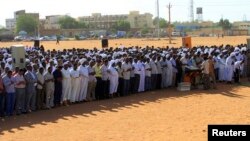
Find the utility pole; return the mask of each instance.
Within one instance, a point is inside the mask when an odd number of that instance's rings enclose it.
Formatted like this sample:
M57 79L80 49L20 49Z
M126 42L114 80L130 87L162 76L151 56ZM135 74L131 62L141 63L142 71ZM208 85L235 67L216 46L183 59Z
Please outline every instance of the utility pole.
M171 44L171 10L172 6L169 2L169 5L167 5L169 17L168 28L169 44Z
M159 11L159 0L157 0L156 4L157 3L156 5L157 9L157 36L159 40L160 38L160 28L159 24L160 20Z

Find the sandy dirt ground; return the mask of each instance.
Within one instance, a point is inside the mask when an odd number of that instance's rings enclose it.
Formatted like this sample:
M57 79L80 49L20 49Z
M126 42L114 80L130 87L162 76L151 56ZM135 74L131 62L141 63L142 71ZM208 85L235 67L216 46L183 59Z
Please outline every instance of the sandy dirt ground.
M169 40L165 39L155 40L157 39L113 39L109 40L109 46L112 47L116 47L120 45L121 44L125 46L140 46L144 47L148 45L151 46L160 47L164 47L168 46L173 47L178 47L182 46L182 38L174 38L174 39L171 44L169 44ZM224 45L228 44L232 45L245 44L247 43L246 39L250 37L246 36L233 36L231 37L226 37L222 38L214 37L193 37L192 40L192 44L193 46L204 45L212 46L213 45L220 45L224 44ZM85 40L81 41L60 41L60 45L56 45L56 41L42 41L41 44L47 49L54 49L54 48L59 50L73 48L73 47L78 48L86 48L91 49L94 47L101 48L101 41L99 40ZM0 42L0 47L8 47L15 44L21 44L31 46L35 45L34 44L33 42Z
M3 141L76 141L207 141L207 124L250 124L250 82L243 85L233 85L219 84L219 89L206 91L202 90L195 90L188 92L179 92L174 89L170 89L134 95L126 97L80 104L74 105L67 107L62 107L50 110L40 111L31 114L12 117L0 120L0 140Z

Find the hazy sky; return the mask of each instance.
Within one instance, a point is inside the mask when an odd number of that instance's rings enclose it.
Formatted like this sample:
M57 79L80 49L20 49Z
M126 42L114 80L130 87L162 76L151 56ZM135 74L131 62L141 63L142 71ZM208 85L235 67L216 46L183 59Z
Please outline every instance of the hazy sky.
M148 12L152 13L155 17L156 13L156 0L1 0L0 5L0 25L5 25L5 19L14 17L13 12L19 10L24 9L28 12L40 12L40 18L43 18L47 15L63 14L68 14L73 17L84 16L90 15L92 13L99 12L103 14L126 14L132 10L137 10L141 12L141 13ZM198 7L203 7L203 20L209 20L218 21L222 16L231 20L229 21L236 21L243 20L244 14L248 21L250 18L250 0L194 0L194 13L197 6ZM167 19L168 17L168 12L166 6L170 1L173 5L172 10L172 21L185 21L189 20L188 15L189 0L159 0L160 4L160 17Z

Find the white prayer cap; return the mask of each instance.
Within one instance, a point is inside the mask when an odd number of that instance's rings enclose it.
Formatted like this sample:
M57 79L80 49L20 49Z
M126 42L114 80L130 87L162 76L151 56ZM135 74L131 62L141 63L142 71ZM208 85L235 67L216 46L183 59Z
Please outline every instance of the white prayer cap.
M68 65L69 63L69 61L67 61L62 64L64 65Z
M209 51L210 53L214 51L214 48L210 48Z
M188 51L188 48L185 48L182 50L187 51Z
M26 58L25 61L27 63L31 62L30 61L30 60Z
M87 57L90 57L90 54L85 53L86 58Z
M5 61L10 62L12 61L12 58L9 58Z
M79 59L80 64L85 63L83 62L88 61L84 58L83 57L80 61Z
M220 50L218 49L217 48L216 53L220 53Z
M170 54L168 54L167 53L166 58L169 58L170 56Z
M204 51L206 53L210 52L209 51L207 47Z
M100 55L102 58L106 58L108 56L105 54L101 54Z
M235 47L234 52L235 50L235 52L240 50L239 47Z
M231 57L235 56L235 53L233 51L230 55Z
M223 53L226 53L227 51L228 50L223 50Z
M247 51L247 47L243 47L242 46L241 51Z
M184 53L181 54L182 57L186 57L186 54Z
M201 52L202 51L200 47L199 49L198 47L197 52Z

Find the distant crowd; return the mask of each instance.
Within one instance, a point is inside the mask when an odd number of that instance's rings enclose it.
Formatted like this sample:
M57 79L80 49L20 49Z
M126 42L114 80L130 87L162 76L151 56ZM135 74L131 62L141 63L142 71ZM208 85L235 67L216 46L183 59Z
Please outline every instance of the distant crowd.
M1 64L0 71L1 75L0 80L0 117L30 113L37 110L48 109L60 106L67 106L72 104L90 101L106 99L124 96L147 91L152 91L172 87L176 87L183 82L190 82L193 88L201 86L206 90L211 88L216 89L216 83L223 82L230 84L235 83L240 83L240 78L246 78L250 70L249 51L246 44L235 46L201 46L190 48L172 48L168 47L162 48L150 46L142 47L135 46L127 47L121 46L114 48L103 49L99 50L95 48L91 50L87 49L72 49L60 51L54 50L49 50L45 51L43 47L38 48L32 47L26 47L26 53L25 68L20 68L13 65L12 57L9 48L0 49L0 60Z

